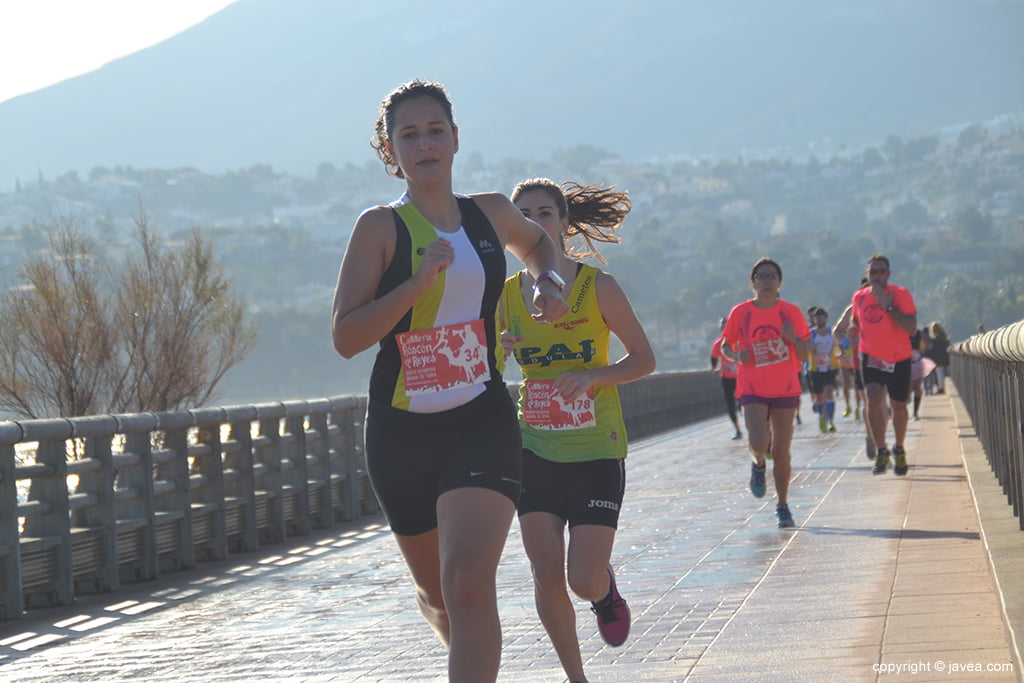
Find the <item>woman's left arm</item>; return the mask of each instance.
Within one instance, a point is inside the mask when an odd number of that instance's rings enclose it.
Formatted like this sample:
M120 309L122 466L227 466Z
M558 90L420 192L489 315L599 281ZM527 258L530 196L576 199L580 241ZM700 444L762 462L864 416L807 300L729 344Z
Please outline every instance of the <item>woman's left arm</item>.
M792 345L798 359L802 362L807 360L813 347L813 342L810 336L810 331L805 327L798 331L791 321L787 319L783 322L781 332L784 339ZM806 338L801 338L799 334L806 329Z
M557 271L559 256L557 248L541 227L524 216L507 197L498 193L488 193L473 196L490 220L503 245L521 261L535 278L546 271ZM541 313L533 315L536 319L545 322L555 322L569 311L559 287L549 279L541 280L535 291L533 304Z
M613 277L601 271L597 276L596 289L600 311L609 328L623 344L627 354L613 364L603 367L590 368L582 371L564 373L555 380L554 387L568 399L574 399L593 386L614 386L635 380L654 372L656 365L655 355L647 336L626 295Z

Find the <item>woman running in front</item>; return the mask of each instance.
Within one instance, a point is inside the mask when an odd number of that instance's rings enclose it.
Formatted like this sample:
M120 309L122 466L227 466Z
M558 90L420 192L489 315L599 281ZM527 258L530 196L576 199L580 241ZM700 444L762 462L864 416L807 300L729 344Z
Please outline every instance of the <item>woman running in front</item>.
M797 371L811 348L809 328L800 309L778 297L782 282L782 270L777 262L763 257L751 270L751 284L755 297L734 307L729 314L723 334L722 354L739 364L738 385L752 459L750 489L755 498L763 498L766 492L766 454L770 447L773 460L773 477L778 498L776 509L779 527L791 527L795 525L788 503L788 491L791 472L790 449L794 426L793 422L801 391L797 378Z
M518 510L524 545L532 567L537 610L570 682L586 682L577 635L575 610L566 588L592 604L602 638L611 646L620 646L628 637L631 615L625 600L619 595L610 561L624 491L627 439L616 385L638 379L655 370L653 349L624 292L610 274L578 260L597 253L592 242L619 242L614 232L632 207L627 193L608 188L534 179L517 184L511 198L524 215L538 223L562 249L556 279L571 307L570 314L553 324L538 323L532 303L536 280L525 270L507 279L501 300L506 349L511 349L524 377L519 400L523 448L523 488ZM609 363L610 332L621 341L627 354L614 363ZM569 248L573 237L581 238L583 250ZM563 538L568 524L568 550Z
M357 219L342 263L333 306L333 340L336 351L346 359L380 342L370 381L365 433L367 473L415 584L419 609L448 651L448 679L475 683L496 680L500 661L501 635L496 595L496 571L519 496L521 476L521 443L515 407L501 377L495 315L506 272L504 248L511 250L541 282L530 302L535 318L554 323L568 311L554 278L543 276L559 266L557 249L541 228L525 218L507 197L499 194L455 195L452 190L452 164L460 140L448 95L439 83L412 81L393 90L381 104L373 145L388 171L405 182L405 194L390 205L367 209Z

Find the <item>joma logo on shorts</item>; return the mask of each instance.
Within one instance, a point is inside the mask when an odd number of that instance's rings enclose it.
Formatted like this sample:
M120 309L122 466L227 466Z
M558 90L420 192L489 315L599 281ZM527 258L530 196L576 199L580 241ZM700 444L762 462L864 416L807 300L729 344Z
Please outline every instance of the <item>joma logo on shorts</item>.
M588 504L588 508L598 508L609 509L617 511L619 510L619 505L611 501L603 500L599 500L591 499Z

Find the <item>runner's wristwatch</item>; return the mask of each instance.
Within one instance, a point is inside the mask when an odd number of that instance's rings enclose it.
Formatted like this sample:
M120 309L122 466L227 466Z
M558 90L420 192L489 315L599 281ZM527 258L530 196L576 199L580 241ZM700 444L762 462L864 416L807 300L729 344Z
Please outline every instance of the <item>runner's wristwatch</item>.
M561 291L564 287L566 283L564 279L554 270L549 270L542 273L537 277L533 286L534 290L537 290L542 281L549 280Z
M894 312L895 310L894 306L890 304L891 305L887 306L885 310L890 313Z

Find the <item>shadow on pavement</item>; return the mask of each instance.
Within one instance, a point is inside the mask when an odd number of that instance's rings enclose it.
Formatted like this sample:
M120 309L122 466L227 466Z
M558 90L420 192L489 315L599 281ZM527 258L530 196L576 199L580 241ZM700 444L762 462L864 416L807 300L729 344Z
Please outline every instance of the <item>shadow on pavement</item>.
M830 527L799 526L799 530L824 535L854 535L883 538L930 539L955 539L980 540L979 532L967 532L932 530L906 529L857 529Z
M390 534L390 528L379 515L374 521L361 520L357 523L301 537L290 538L286 542L262 548L258 552L237 554L224 561L204 563L194 569L177 572L152 582L125 585L117 592L77 596L75 605L29 610L21 619L0 623L0 665L32 654L49 645L68 642L110 627L122 625L135 619L251 581L272 575L296 564L336 553L349 552L358 545Z

